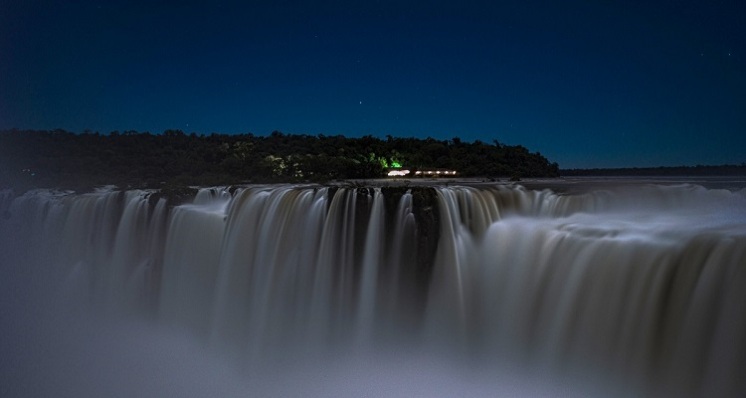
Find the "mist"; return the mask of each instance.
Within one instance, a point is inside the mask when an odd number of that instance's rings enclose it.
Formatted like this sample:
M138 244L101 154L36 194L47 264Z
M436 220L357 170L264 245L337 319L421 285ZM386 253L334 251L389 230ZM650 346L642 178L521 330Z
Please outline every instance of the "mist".
M3 396L159 396L547 396L732 395L743 391L746 284L746 196L743 190L708 189L694 185L643 185L609 189L538 190L516 186L478 185L392 190L283 185L253 186L231 192L223 188L202 189L192 202L175 207L145 191L77 193L38 191L16 197L6 190L1 196L0 248L2 252L0 369Z

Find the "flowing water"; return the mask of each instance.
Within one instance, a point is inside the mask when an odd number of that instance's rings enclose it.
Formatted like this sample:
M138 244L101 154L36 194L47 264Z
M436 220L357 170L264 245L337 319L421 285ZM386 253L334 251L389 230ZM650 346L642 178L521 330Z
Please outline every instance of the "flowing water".
M0 192L1 294L0 393L3 397L52 396L455 396L744 396L746 389L746 191L740 183L720 184L615 181L599 184L584 181L520 185L487 184L365 188L279 185L202 189L185 203L175 206L152 192L103 190L85 194L34 190L16 198L9 190Z

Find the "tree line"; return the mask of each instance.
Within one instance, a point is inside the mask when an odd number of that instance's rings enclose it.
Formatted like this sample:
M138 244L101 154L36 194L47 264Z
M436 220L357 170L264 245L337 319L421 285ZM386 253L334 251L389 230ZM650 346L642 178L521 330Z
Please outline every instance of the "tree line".
M78 134L63 130L37 131L15 129L0 132L0 186L47 187L87 187L110 184L132 188L155 188L166 184L189 185L211 185L276 182L326 182L331 180L381 178L389 167L401 166L419 168L444 168L456 170L461 177L554 177L559 175L559 167L538 153L533 153L524 147L504 145L495 140L491 144L480 141L465 142L458 138L447 140L367 136L352 138L341 136L283 134L277 131L265 136L249 134L186 134L179 130L167 130L160 134L132 131L103 134L88 132Z

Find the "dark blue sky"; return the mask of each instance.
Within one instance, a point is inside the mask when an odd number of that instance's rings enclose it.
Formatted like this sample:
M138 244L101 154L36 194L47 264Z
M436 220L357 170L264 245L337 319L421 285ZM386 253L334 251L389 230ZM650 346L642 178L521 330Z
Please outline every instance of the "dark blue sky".
M138 1L0 1L0 128L89 130L102 132L131 130L159 132L171 127L201 133L268 133L275 130L291 133L435 137L521 144L568 168L746 163L746 8L741 1L649 1L475 2L373 1L303 2L281 1L254 2Z

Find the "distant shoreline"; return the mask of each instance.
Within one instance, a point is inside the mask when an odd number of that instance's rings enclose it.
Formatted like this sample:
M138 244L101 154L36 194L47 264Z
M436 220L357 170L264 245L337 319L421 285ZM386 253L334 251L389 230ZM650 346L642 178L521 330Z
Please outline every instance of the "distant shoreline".
M746 176L746 162L739 165L712 165L678 166L642 167L610 168L560 169L559 173L562 177L585 176L595 176L600 177L609 176L632 177L636 176L655 177L675 176L682 177L711 176Z

